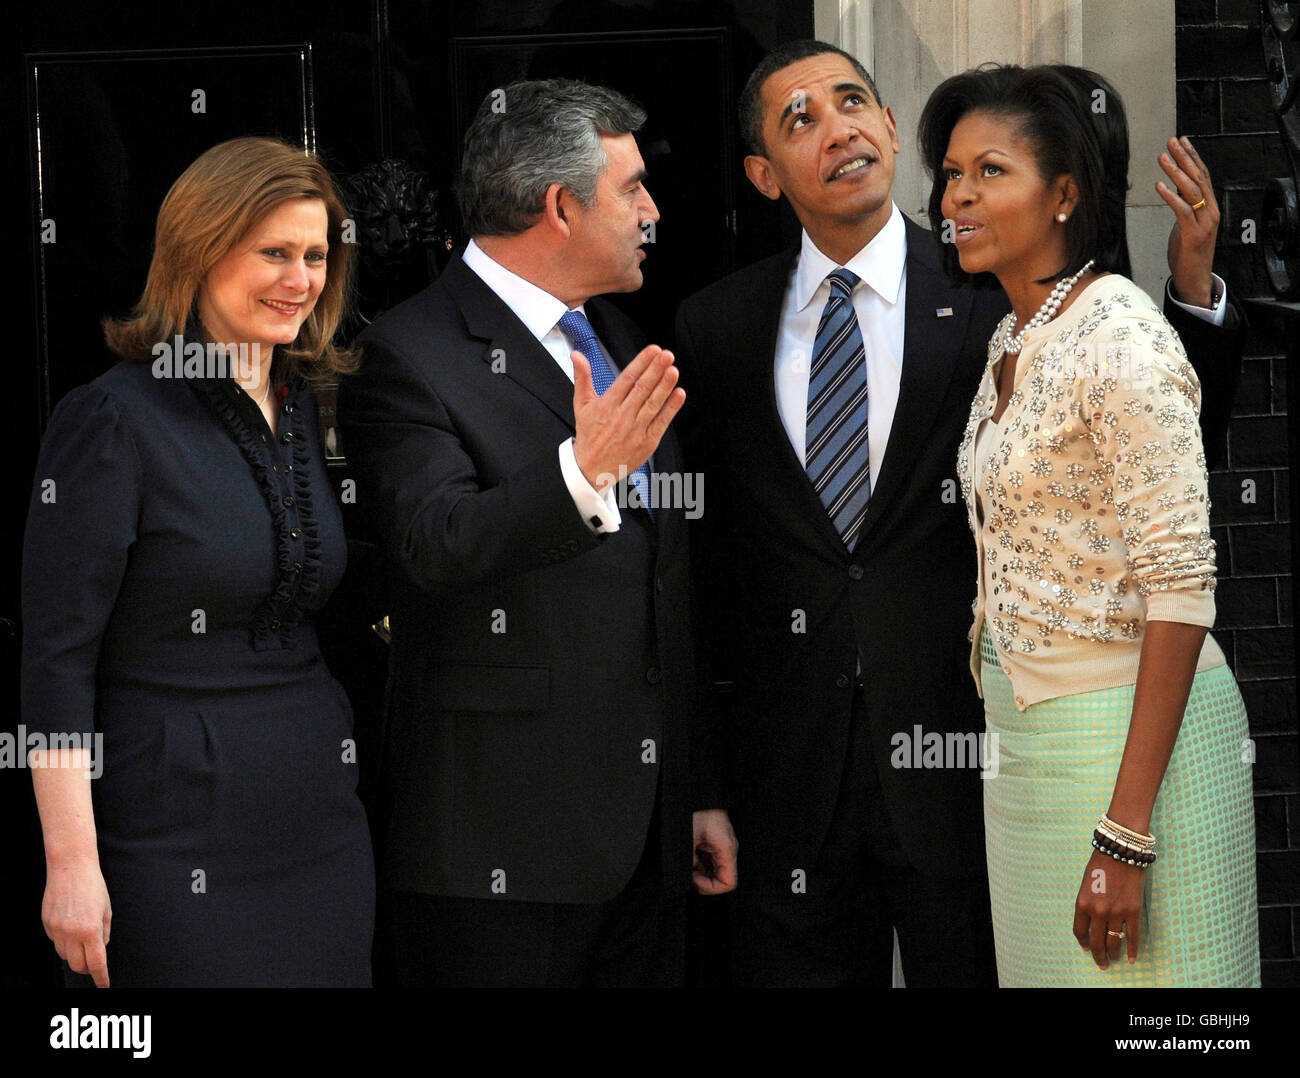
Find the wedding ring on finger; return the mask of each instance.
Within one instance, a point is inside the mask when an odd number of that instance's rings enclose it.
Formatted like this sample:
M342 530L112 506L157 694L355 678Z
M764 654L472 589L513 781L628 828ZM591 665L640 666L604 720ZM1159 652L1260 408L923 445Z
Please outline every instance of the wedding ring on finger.
M1107 937L1114 937L1121 940L1125 938L1126 934L1123 931L1107 930Z
M1193 212L1198 211L1206 206L1207 202L1207 198L1203 197L1199 201L1190 207Z

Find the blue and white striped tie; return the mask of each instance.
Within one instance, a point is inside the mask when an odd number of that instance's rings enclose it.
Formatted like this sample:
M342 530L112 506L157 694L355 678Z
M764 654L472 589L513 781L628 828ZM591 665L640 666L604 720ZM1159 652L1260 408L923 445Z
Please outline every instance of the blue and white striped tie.
M613 383L616 377L593 329L583 313L575 310L569 310L559 319L557 325L570 338L574 349L580 352L587 358L591 371L593 386L598 396L602 396ZM627 478L637 492L642 506L654 517L654 511L651 505L649 464L645 462Z
M832 292L823 310L816 334L808 392L805 469L848 551L852 551L862 527L871 493L868 430L867 389L864 342L849 295L860 279L850 271L839 268L826 277Z

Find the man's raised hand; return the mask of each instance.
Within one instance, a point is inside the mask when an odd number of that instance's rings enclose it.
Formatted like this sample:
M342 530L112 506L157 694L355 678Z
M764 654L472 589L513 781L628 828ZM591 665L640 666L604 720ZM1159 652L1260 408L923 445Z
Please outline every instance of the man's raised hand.
M623 475L632 473L649 459L685 400L685 392L676 386L679 375L671 352L650 344L623 370L602 397L595 392L588 360L579 350L572 353L574 373L575 458L586 479L601 492Z

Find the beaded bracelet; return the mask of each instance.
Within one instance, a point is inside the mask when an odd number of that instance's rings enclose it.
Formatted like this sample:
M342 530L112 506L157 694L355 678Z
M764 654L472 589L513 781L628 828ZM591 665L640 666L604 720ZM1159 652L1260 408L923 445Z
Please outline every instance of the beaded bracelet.
M1111 845L1137 853L1155 852L1155 843L1138 843L1126 838L1120 837L1098 826L1093 834L1103 838Z
M1127 838L1140 846L1154 846L1156 839L1153 834L1143 834L1117 823L1107 815L1103 813L1097 826L1101 830L1112 834L1118 838Z
M1155 863L1156 857L1154 850L1143 851L1121 846L1105 835L1098 829L1094 834L1091 845L1095 848L1117 860L1144 869Z

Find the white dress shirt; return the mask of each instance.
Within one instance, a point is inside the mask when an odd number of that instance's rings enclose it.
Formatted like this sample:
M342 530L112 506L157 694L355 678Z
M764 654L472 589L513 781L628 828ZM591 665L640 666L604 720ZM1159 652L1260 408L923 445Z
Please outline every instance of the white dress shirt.
M574 345L556 324L569 309L561 300L502 266L488 256L471 238L461 259L510 309L553 358L570 382L574 381L574 370L570 355ZM576 462L573 438L568 438L559 445L559 462L567 487L577 510L594 533L619 531L621 518L612 484L602 495L589 483ZM586 312L581 305L574 310Z
M844 266L861 279L850 297L864 341L868 397L869 476L874 490L887 446L900 390L904 351L907 236L901 211L894 205L890 218L877 235ZM776 397L781 420L799 461L805 462L808 387L817 327L831 290L824 278L839 266L818 249L805 230L800 256L783 300L774 363Z
M1213 308L1205 308L1184 303L1175 297L1172 290L1172 277L1167 280L1166 285L1167 294L1170 301L1189 313L1216 326L1221 326L1226 318L1227 306L1227 290L1225 282L1216 274L1212 274L1214 289L1218 296L1218 301Z

